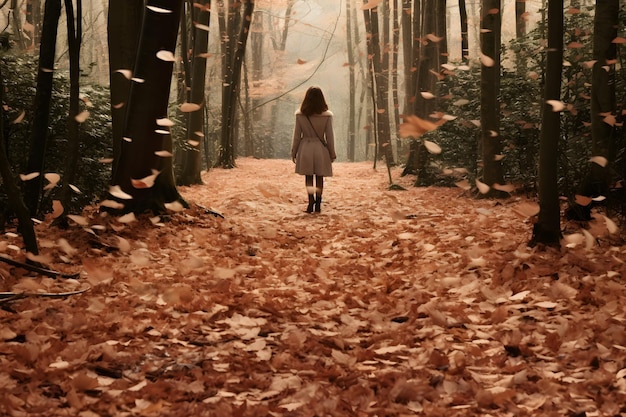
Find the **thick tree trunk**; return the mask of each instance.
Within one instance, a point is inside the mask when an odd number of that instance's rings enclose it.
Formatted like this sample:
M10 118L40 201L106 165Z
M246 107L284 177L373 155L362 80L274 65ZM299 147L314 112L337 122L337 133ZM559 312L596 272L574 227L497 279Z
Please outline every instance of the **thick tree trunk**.
M224 168L233 168L235 165L235 138L237 107L237 102L244 55L254 8L254 3L252 0L244 1L244 6L243 17L239 11L241 5L233 6L234 12L230 15L233 17L229 20L228 29L229 37L227 37L228 47L223 59L229 61L224 70L222 117L222 136L219 160L219 165ZM238 35L235 35L237 29L239 30Z
M462 62L467 62L469 58L469 47L468 26L466 0L458 0L459 6L460 21L461 35L461 56Z
M39 207L43 182L44 163L48 133L49 117L53 86L53 67L54 69L57 35L57 29L61 11L61 0L47 0L45 6L42 36L39 54L39 61L36 90L33 107L34 109L29 158L27 166L27 173L38 172L43 174L24 184L24 200L32 217L37 217L39 213Z
M127 104L131 83L130 79L134 71L144 6L144 0L110 0L109 5L107 29L110 73L110 84L112 129L114 162L112 178L116 178L123 140L123 126L125 122L128 108Z
M130 195L133 199L125 201L124 212L142 212L148 210L155 212L165 211L164 204L175 201L183 202L176 188L172 167L172 141L167 125L161 122L167 119L170 88L173 70L173 54L175 50L182 5L182 0L148 0L144 13L133 79L127 101L126 118L122 134L124 138L121 149L119 161L112 183L119 186L123 192Z
M209 26L210 16L209 7L211 2L207 0L199 0L195 2L201 7L192 7L193 12L192 20L195 24L193 40L190 93L190 102L200 105L200 109L188 113L187 120L187 142L184 148L184 159L182 172L179 179L180 185L202 184L201 174L202 166L202 152L204 136L204 117L206 73L208 42L208 32L205 28Z
M530 245L541 244L559 247L561 235L560 224L560 209L558 189L558 159L560 131L560 112L555 112L550 104L544 103L542 127L540 135L539 166L539 198L540 210L537 223L533 226L533 234ZM545 88L545 100L560 100L563 53L563 0L548 2L548 41Z
M501 0L482 0L482 9L481 58L481 135L483 162L483 182L491 187L495 184L503 184L503 172L501 163L497 157L502 153L502 144L500 134L500 111L499 100L500 78L501 4ZM492 189L490 196L499 196L499 193Z

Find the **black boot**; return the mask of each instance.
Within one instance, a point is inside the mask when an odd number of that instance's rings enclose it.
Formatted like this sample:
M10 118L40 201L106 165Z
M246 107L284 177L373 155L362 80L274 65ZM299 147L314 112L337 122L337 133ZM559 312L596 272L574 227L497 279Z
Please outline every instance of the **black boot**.
M314 209L316 213L320 213L321 211L321 207L322 199L321 195L317 194L315 200L315 209Z
M308 194L308 203L306 211L308 213L313 213L314 209L315 201L314 195L312 194Z

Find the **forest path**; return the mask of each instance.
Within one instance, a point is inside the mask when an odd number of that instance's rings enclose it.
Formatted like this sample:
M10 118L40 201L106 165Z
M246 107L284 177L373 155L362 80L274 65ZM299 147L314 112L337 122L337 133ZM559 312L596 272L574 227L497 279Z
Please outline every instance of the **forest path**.
M44 223L36 226L43 253L56 269L81 270L80 280L55 280L16 274L16 270L0 264L1 291L60 292L89 288L84 294L58 299L23 298L0 313L0 383L0 415L59 416L71 415L264 417L271 416L527 416L616 415L626 412L626 285L626 247L607 234L602 217L589 228L597 240L578 233L579 244L562 250L537 251L526 248L532 225L522 214L525 200L517 196L505 201L473 199L458 188L415 188L394 169L393 179L408 190L389 192L386 168L372 169L371 163L335 163L335 176L326 180L322 214L307 214L304 177L294 174L292 161L241 158L234 169L214 169L203 174L205 184L179 188L192 207L162 219L156 225L145 215L130 223L101 216L94 207L85 210L85 222L101 226L92 230L78 224L63 231ZM212 216L199 206L210 207L222 213L224 218ZM15 254L13 247L0 242L0 250Z

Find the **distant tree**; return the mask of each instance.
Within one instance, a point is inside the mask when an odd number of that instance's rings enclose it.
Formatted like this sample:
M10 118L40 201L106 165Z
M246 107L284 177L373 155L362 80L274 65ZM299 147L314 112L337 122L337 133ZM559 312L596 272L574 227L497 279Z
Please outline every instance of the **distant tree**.
M545 77L544 110L540 138L539 161L539 201L540 209L537 223L534 224L531 245L541 244L559 247L561 235L560 222L560 210L558 186L558 171L559 139L561 134L560 121L560 104L563 52L563 0L548 2L548 44Z
M187 140L182 149L183 154L182 171L177 182L181 185L201 184L202 154L204 135L204 119L205 94L208 40L208 30L210 19L210 0L195 0L194 7L190 8L191 16L191 22L193 22L191 59L189 95L188 102L199 105L198 111L187 112L186 128Z
M347 148L347 159L352 162L355 161L356 143L356 71L355 67L356 63L355 44L353 37L353 26L354 24L352 15L354 12L354 4L352 0L346 0L346 34L349 80L349 105Z
M118 158L114 163L112 184L120 188L111 190L112 197L122 201L124 206L120 211L137 213L149 210L156 212L165 212L165 204L176 201L185 204L178 192L175 184L172 166L172 142L169 130L168 107L175 49L182 7L182 0L148 0L141 10L142 16L139 40L135 53L136 63L132 72L132 82L126 98L121 101L126 107L125 117L121 131L123 139ZM110 7L120 7L109 10L109 16L129 10L134 17L142 0L134 0L132 5L126 5L124 0L117 2L111 2ZM132 32L125 32L131 35L130 40L109 34L111 54L131 52L118 42L132 42L135 38ZM188 110L198 110L197 106L190 105ZM112 67L112 72L121 69ZM118 58L116 62L124 61Z
M43 173L49 126L49 118L53 87L53 77L54 71L58 24L62 7L61 0L47 0L45 4L44 15L39 53L39 61L36 90L33 105L33 115L29 158L26 170L30 173L36 172ZM39 208L44 176L40 175L24 183L24 200L32 217L40 216Z
M254 9L254 0L239 1L229 0L225 1L221 0L218 3L218 20L220 28L222 63L222 125L221 144L217 164L224 168L231 168L235 166L235 142L237 122L238 98L244 56Z
M466 4L466 0L458 0L459 7L459 11L461 34L461 59L463 62L467 62L469 58L469 45L468 26L467 9Z
M500 107L499 103L500 79L501 11L501 0L482 0L481 12L482 16L481 37L481 115L480 119L481 131L483 175L482 181L491 188L488 194L494 197L501 194L493 188L494 184L503 184L504 180L502 165L500 161L502 154L502 142L500 128Z
M395 164L391 144L391 137L389 99L389 50L385 41L389 37L379 28L379 5L382 4L387 11L388 5L387 1L379 2L369 2L364 0L363 10L366 33L368 56L368 66L370 75L372 99L378 151L382 153L388 166Z

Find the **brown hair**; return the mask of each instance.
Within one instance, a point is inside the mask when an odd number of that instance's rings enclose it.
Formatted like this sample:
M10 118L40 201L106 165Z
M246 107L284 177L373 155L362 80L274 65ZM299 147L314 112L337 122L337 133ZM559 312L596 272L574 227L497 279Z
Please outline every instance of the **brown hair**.
M309 116L315 114L320 114L329 109L321 89L318 87L310 87L307 91L303 100L300 110L304 115Z

